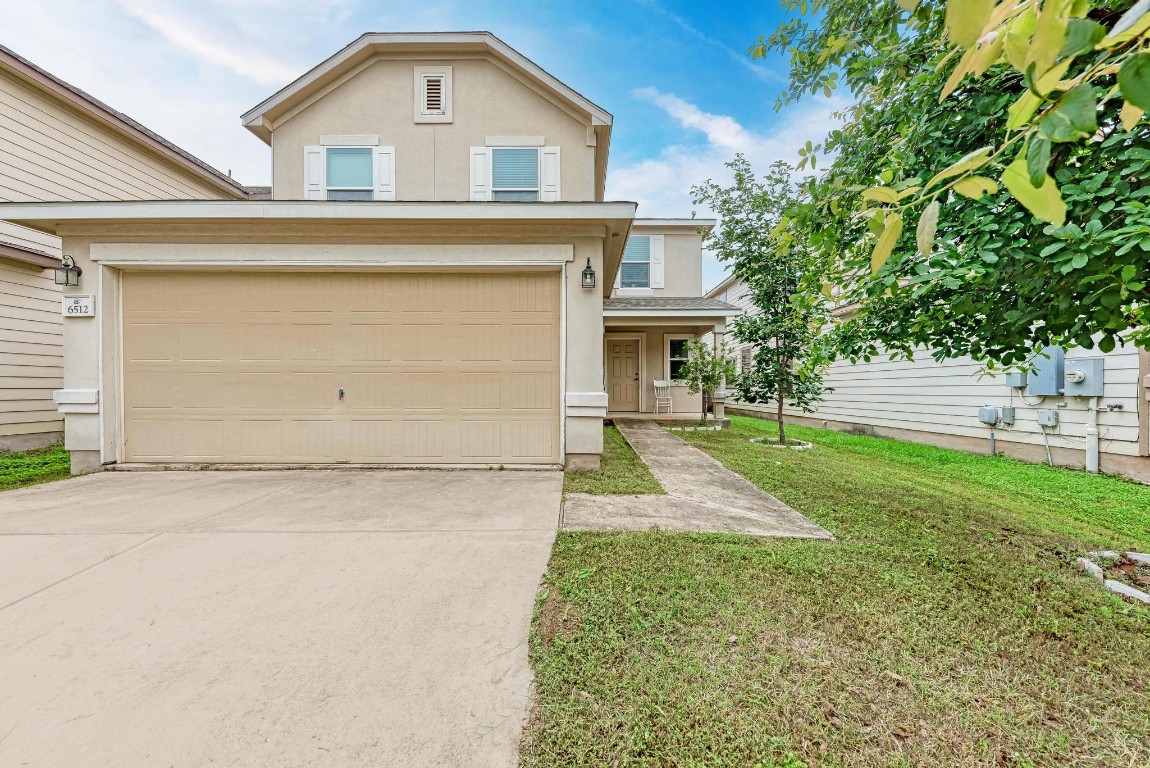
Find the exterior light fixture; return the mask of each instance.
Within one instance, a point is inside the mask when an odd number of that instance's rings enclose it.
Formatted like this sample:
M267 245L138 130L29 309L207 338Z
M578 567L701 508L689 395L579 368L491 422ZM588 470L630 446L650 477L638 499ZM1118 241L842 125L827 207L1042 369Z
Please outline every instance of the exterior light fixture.
M585 289L593 289L596 285L596 273L592 266L589 258L588 257L585 269L582 272L582 287Z
M76 265L71 256L63 255L61 266L55 269L55 284L62 286L73 287L78 285L79 278L82 273L82 269Z

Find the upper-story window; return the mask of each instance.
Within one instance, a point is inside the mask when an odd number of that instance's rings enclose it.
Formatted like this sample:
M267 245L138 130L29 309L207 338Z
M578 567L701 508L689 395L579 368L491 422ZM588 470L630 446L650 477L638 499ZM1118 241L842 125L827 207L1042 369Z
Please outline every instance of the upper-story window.
M352 201L395 200L395 147L378 145L378 136L344 135L321 136L321 145L304 147L304 200Z
M374 200L373 151L371 147L326 147L326 171L325 188L327 200Z
M651 236L632 235L626 243L622 259L620 281L620 288L651 288Z
M621 263L616 279L616 288L622 291L635 291L640 292L664 288L664 234L641 235L631 234L625 244Z
M488 137L488 146L471 148L471 200L481 200L515 202L560 201L560 184L559 147L544 146L544 137L500 137Z
M491 199L497 201L538 201L540 196L539 170L540 166L539 148L532 147L491 148Z

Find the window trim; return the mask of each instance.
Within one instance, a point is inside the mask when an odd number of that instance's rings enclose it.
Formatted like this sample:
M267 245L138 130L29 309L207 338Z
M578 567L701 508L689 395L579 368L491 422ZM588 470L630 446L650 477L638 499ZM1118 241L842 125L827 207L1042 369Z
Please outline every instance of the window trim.
M666 333L664 336L664 367L665 379L671 381L675 384L680 384L684 381L681 379L674 379L671 375L671 341L682 341L689 342L695 338L693 335L680 333ZM676 357L675 360L686 360L690 358L682 358Z
M453 123L453 98L452 67L448 65L438 65L434 66L414 66L413 110L415 123ZM443 78L442 98L444 107L442 111L426 111L426 83L428 78L438 76Z
M628 237L628 244L634 238L646 238L648 242L648 250L646 262L633 261L627 262L621 256L616 289L622 293L630 293L634 295L649 294L653 289L653 266L654 260L652 251L654 240L652 235L638 234L633 234ZM640 286L623 286L622 281L623 266L628 263L646 263L648 267L646 285ZM626 243L623 251L626 252Z
M537 195L534 201L522 201L526 202L540 202L543 198L543 171L542 167L543 157L543 146L494 146L488 148L490 159L488 171L488 192L490 200L496 200L496 194L502 192L533 192ZM494 161L496 150L530 150L535 149L537 159L536 170L536 186L532 188L494 188Z
M343 192L369 192L371 201L376 199L375 193L377 186L376 154L373 147L360 145L322 145L323 172L323 197L324 201L341 202L347 202L332 199L329 195L332 191ZM328 165L329 151L334 149L350 149L367 150L367 156L369 157L372 180L371 185L366 187L329 187L328 182Z

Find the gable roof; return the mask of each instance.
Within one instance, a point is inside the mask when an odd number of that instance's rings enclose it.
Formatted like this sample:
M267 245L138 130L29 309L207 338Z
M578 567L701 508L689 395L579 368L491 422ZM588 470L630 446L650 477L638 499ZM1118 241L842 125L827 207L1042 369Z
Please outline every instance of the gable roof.
M0 71L8 72L24 82L79 110L98 123L166 158L203 182L234 198L242 199L248 196L240 183L145 127L131 118L37 66L5 46L0 45Z
M276 122L296 108L323 93L326 89L374 58L383 54L392 55L438 57L466 55L488 56L533 90L585 122L596 134L596 198L602 200L613 117L610 113L565 84L491 33L484 31L450 32L366 33L242 115L242 124L269 145Z

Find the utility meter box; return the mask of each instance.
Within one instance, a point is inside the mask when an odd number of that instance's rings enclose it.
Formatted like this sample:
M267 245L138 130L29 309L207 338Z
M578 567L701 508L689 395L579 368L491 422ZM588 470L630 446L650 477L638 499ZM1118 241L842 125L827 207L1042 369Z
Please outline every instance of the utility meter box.
M1104 358L1079 358L1065 361L1064 376L1064 392L1066 396L1089 397L1102 397L1104 387Z
M1015 424L1016 414L1016 409L1012 406L1008 406L1000 408L1000 420L1003 425L1009 426Z
M1054 427L1058 425L1059 420L1058 415L1058 411L1051 409L1038 409L1036 413L1037 424L1042 427Z
M989 425L996 425L999 420L999 415L998 408L991 406L984 406L979 409L978 416L980 422Z
M1065 363L1065 353L1061 347L1053 346L1047 346L1030 360L1032 368L1027 382L1026 393L1032 396L1057 396L1063 394Z
M1006 373L1005 378L1006 384L1009 388L1016 389L1021 389L1026 387L1028 382L1028 374L1024 371L1014 371Z

